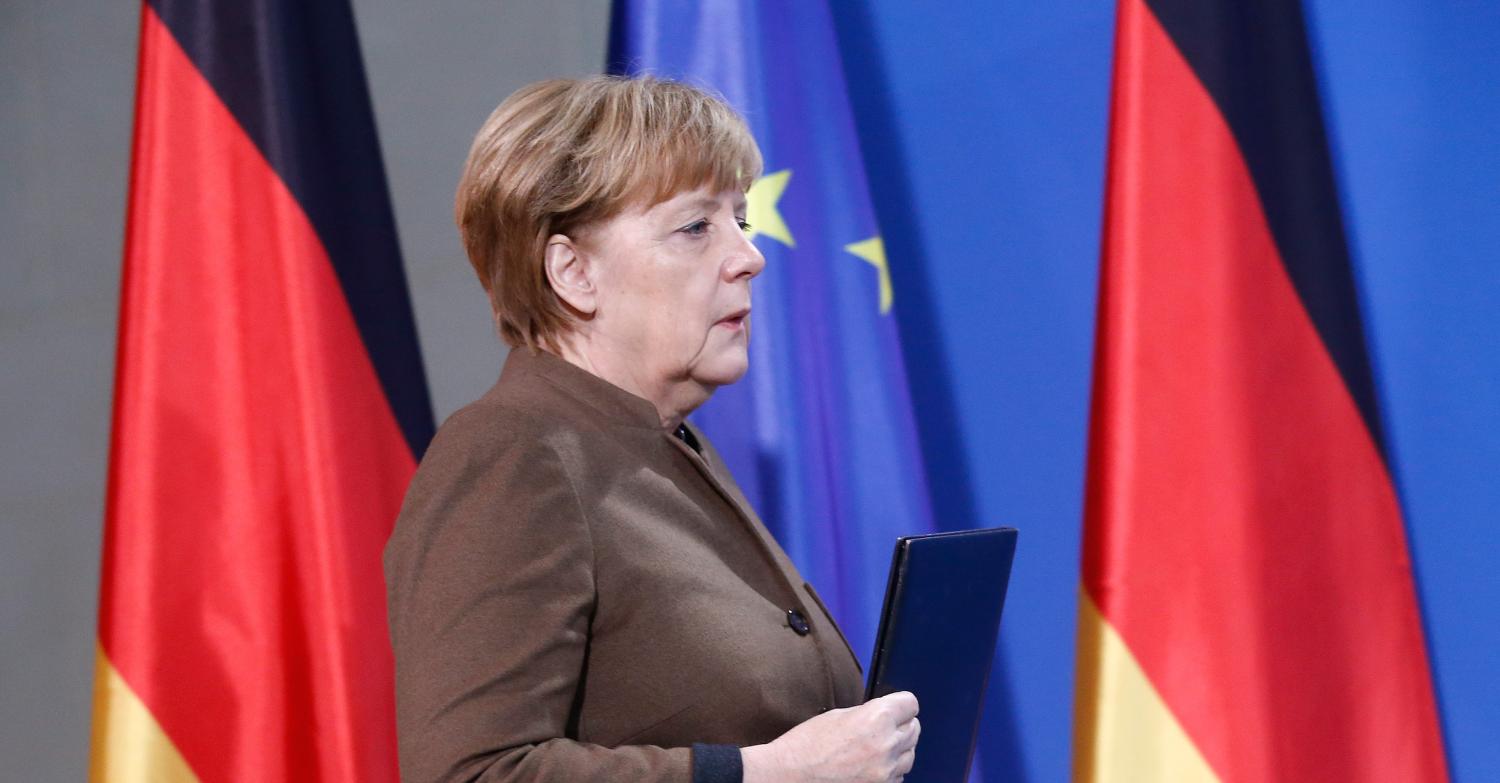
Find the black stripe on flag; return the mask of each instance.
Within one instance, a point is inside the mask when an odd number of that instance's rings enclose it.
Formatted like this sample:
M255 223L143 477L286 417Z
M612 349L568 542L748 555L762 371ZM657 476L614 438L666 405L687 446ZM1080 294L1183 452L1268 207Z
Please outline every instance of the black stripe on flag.
M1286 270L1383 456L1385 449L1374 385L1302 9L1299 0L1145 0L1221 111L1245 160Z
M433 434L431 409L352 12L346 0L236 0L232 1L148 0L161 19L306 212L330 258L388 402L415 457L420 458Z

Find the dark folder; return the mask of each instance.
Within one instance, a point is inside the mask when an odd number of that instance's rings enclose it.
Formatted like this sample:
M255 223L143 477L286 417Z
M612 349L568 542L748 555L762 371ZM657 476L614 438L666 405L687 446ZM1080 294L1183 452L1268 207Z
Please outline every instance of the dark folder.
M896 545L866 693L867 699L905 690L917 695L921 730L913 768L904 779L909 783L962 783L967 780L1018 534L1014 528L995 528L899 538Z

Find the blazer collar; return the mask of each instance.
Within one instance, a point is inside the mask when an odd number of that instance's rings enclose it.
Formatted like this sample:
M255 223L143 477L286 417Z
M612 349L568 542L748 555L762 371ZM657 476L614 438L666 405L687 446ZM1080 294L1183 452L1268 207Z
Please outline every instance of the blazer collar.
M647 400L631 393L547 351L519 346L509 351L500 378L501 382L524 375L532 375L542 378L564 393L619 424L665 431L655 406Z

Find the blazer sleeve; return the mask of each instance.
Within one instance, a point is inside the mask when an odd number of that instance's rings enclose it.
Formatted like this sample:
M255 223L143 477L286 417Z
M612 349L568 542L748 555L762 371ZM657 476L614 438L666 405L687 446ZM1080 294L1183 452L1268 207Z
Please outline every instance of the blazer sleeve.
M433 441L412 484L385 555L390 626L396 665L396 703L401 773L404 781L690 781L694 761L691 749L630 746L611 748L575 741L577 727L569 724L580 693L595 593L592 544L587 521L558 455L519 418L460 413L448 422Z

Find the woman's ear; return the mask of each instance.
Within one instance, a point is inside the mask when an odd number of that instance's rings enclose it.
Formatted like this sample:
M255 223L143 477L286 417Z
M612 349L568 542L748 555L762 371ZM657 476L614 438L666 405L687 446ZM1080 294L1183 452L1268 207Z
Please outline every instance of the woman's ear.
M548 238L545 249L544 266L547 278L553 290L565 304L585 317L593 316L597 307L597 289L593 275L594 270L573 240L564 235L555 234Z

